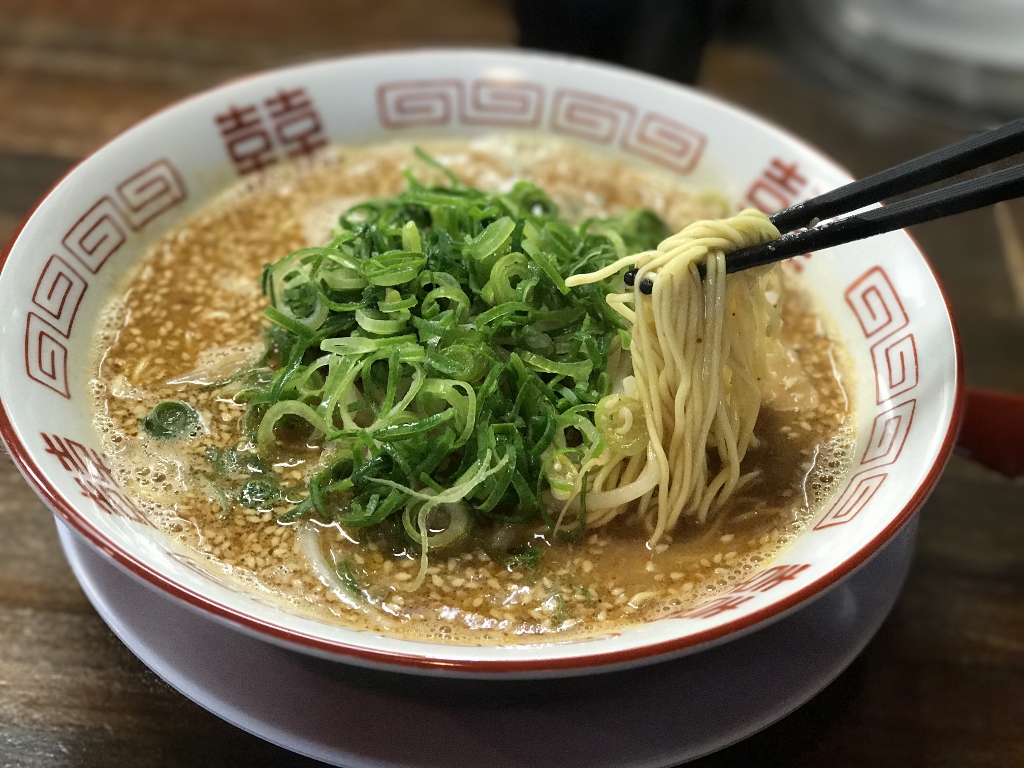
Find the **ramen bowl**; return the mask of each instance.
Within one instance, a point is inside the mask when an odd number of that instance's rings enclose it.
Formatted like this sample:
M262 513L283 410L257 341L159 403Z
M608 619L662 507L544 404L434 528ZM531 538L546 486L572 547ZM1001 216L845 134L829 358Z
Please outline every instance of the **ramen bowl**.
M233 82L168 108L118 137L74 168L37 206L0 264L0 430L12 457L36 492L80 537L146 585L233 628L274 644L340 661L423 673L488 676L568 676L650 662L699 651L744 635L810 603L864 565L908 523L931 491L951 450L960 412L961 356L952 316L931 268L908 235L899 231L793 260L788 269L800 272L821 298L853 363L857 437L852 467L806 530L773 561L745 581L675 614L599 636L537 644L477 646L425 642L336 626L289 609L231 580L210 560L170 538L120 491L93 425L89 390L91 347L100 314L124 276L151 244L238 179L335 143L358 145L395 140L469 138L508 132L553 135L641 167L660 171L696 188L715 188L739 206L775 211L851 180L845 171L812 147L763 121L691 89L612 67L547 55L517 52L437 50L344 58L282 69Z

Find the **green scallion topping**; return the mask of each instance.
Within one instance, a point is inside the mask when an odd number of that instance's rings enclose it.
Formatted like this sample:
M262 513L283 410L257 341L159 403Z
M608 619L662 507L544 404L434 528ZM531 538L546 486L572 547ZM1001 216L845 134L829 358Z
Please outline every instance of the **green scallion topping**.
M535 184L520 181L507 193L488 192L466 186L422 151L419 159L445 172L449 186L425 187L408 172L409 188L395 197L362 203L342 214L328 244L291 253L265 270L262 285L269 300L268 360L273 371L246 388L248 439L264 460L275 460L294 448L323 450L306 496L280 518L289 522L306 516L355 528L385 524L404 533L408 546L422 552L456 543L478 521L496 525L544 522L557 527L542 498L550 489L563 490L588 457L596 455L613 435L625 453L632 449L633 433L617 421L633 414L602 408L600 428L594 425L594 410L612 389L606 369L613 346L629 340L623 321L606 303L607 294L618 288L618 279L567 289L564 278L604 267L627 253L655 248L670 230L650 211L635 211L574 226L560 219L556 204ZM255 472L235 494L241 504L261 509L283 500L274 486ZM532 563L541 550L525 549L517 558ZM444 510L447 524L436 530L434 510ZM581 531L586 519L576 518L566 529Z
M197 437L202 427L202 418L198 411L187 403L179 401L161 401L142 420L141 425L144 432L149 436L158 440L179 440Z
M239 490L237 496L238 502L242 507L259 510L268 510L274 507L281 497L281 491L276 483L267 479L260 478L250 480L244 483Z

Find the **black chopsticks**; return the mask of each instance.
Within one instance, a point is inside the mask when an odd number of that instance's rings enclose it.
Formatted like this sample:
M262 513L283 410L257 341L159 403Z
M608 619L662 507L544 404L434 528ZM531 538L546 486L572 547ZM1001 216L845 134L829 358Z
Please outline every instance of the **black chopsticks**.
M831 218L950 177L1024 151L1024 118L940 150L924 155L795 205L770 217L782 233L805 226L809 229L784 235L776 241L727 254L725 271L734 272L966 211L1024 195L1024 163L889 205L819 224L818 220Z

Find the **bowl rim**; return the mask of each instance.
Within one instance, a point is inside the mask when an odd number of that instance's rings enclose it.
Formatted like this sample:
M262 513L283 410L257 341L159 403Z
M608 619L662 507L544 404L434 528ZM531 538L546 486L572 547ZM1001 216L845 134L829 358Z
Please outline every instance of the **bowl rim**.
M85 540L141 582L226 625L281 646L341 661L405 672L482 677L513 674L554 675L585 674L667 659L698 647L723 642L771 622L824 593L866 563L902 529L930 495L950 457L962 419L965 396L962 343L952 306L931 262L911 233L904 231L932 277L942 299L951 334L954 363L953 399L949 422L931 467L910 498L881 530L838 564L792 593L748 614L701 631L636 647L583 655L540 659L448 659L367 647L342 641L329 640L267 621L230 607L174 581L96 531L48 479L17 432L5 403L0 396L0 437L14 463L36 494ZM510 48L428 47L326 57L242 75L172 102L115 135L74 163L36 202L22 220L0 255L1 274L24 229L53 192L93 156L137 129L186 104L251 80L306 68L357 61L414 58L426 56L514 56L536 61L555 60L687 91L690 97L710 102L783 137L852 178L852 174L817 147L770 120L716 96L676 82L615 65L574 56Z

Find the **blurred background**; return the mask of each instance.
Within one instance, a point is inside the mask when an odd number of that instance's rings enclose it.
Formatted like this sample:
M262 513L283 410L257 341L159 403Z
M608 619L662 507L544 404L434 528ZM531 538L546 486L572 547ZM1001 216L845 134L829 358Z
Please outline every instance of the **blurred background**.
M282 64L367 51L426 46L515 46L559 51L618 63L693 85L763 116L815 144L859 177L950 143L978 129L1024 114L1024 0L386 0L0 0L0 243L7 243L36 200L72 165L108 139L167 104L237 76ZM923 512L917 553L907 587L882 631L850 669L812 702L761 734L694 766L1018 766L1024 764L1024 499L1023 485L955 456ZM313 766L218 720L164 685L123 647L91 609L63 560L49 514L0 453L0 766ZM1014 202L913 228L945 286L962 332L969 385L1024 393L1024 203Z

